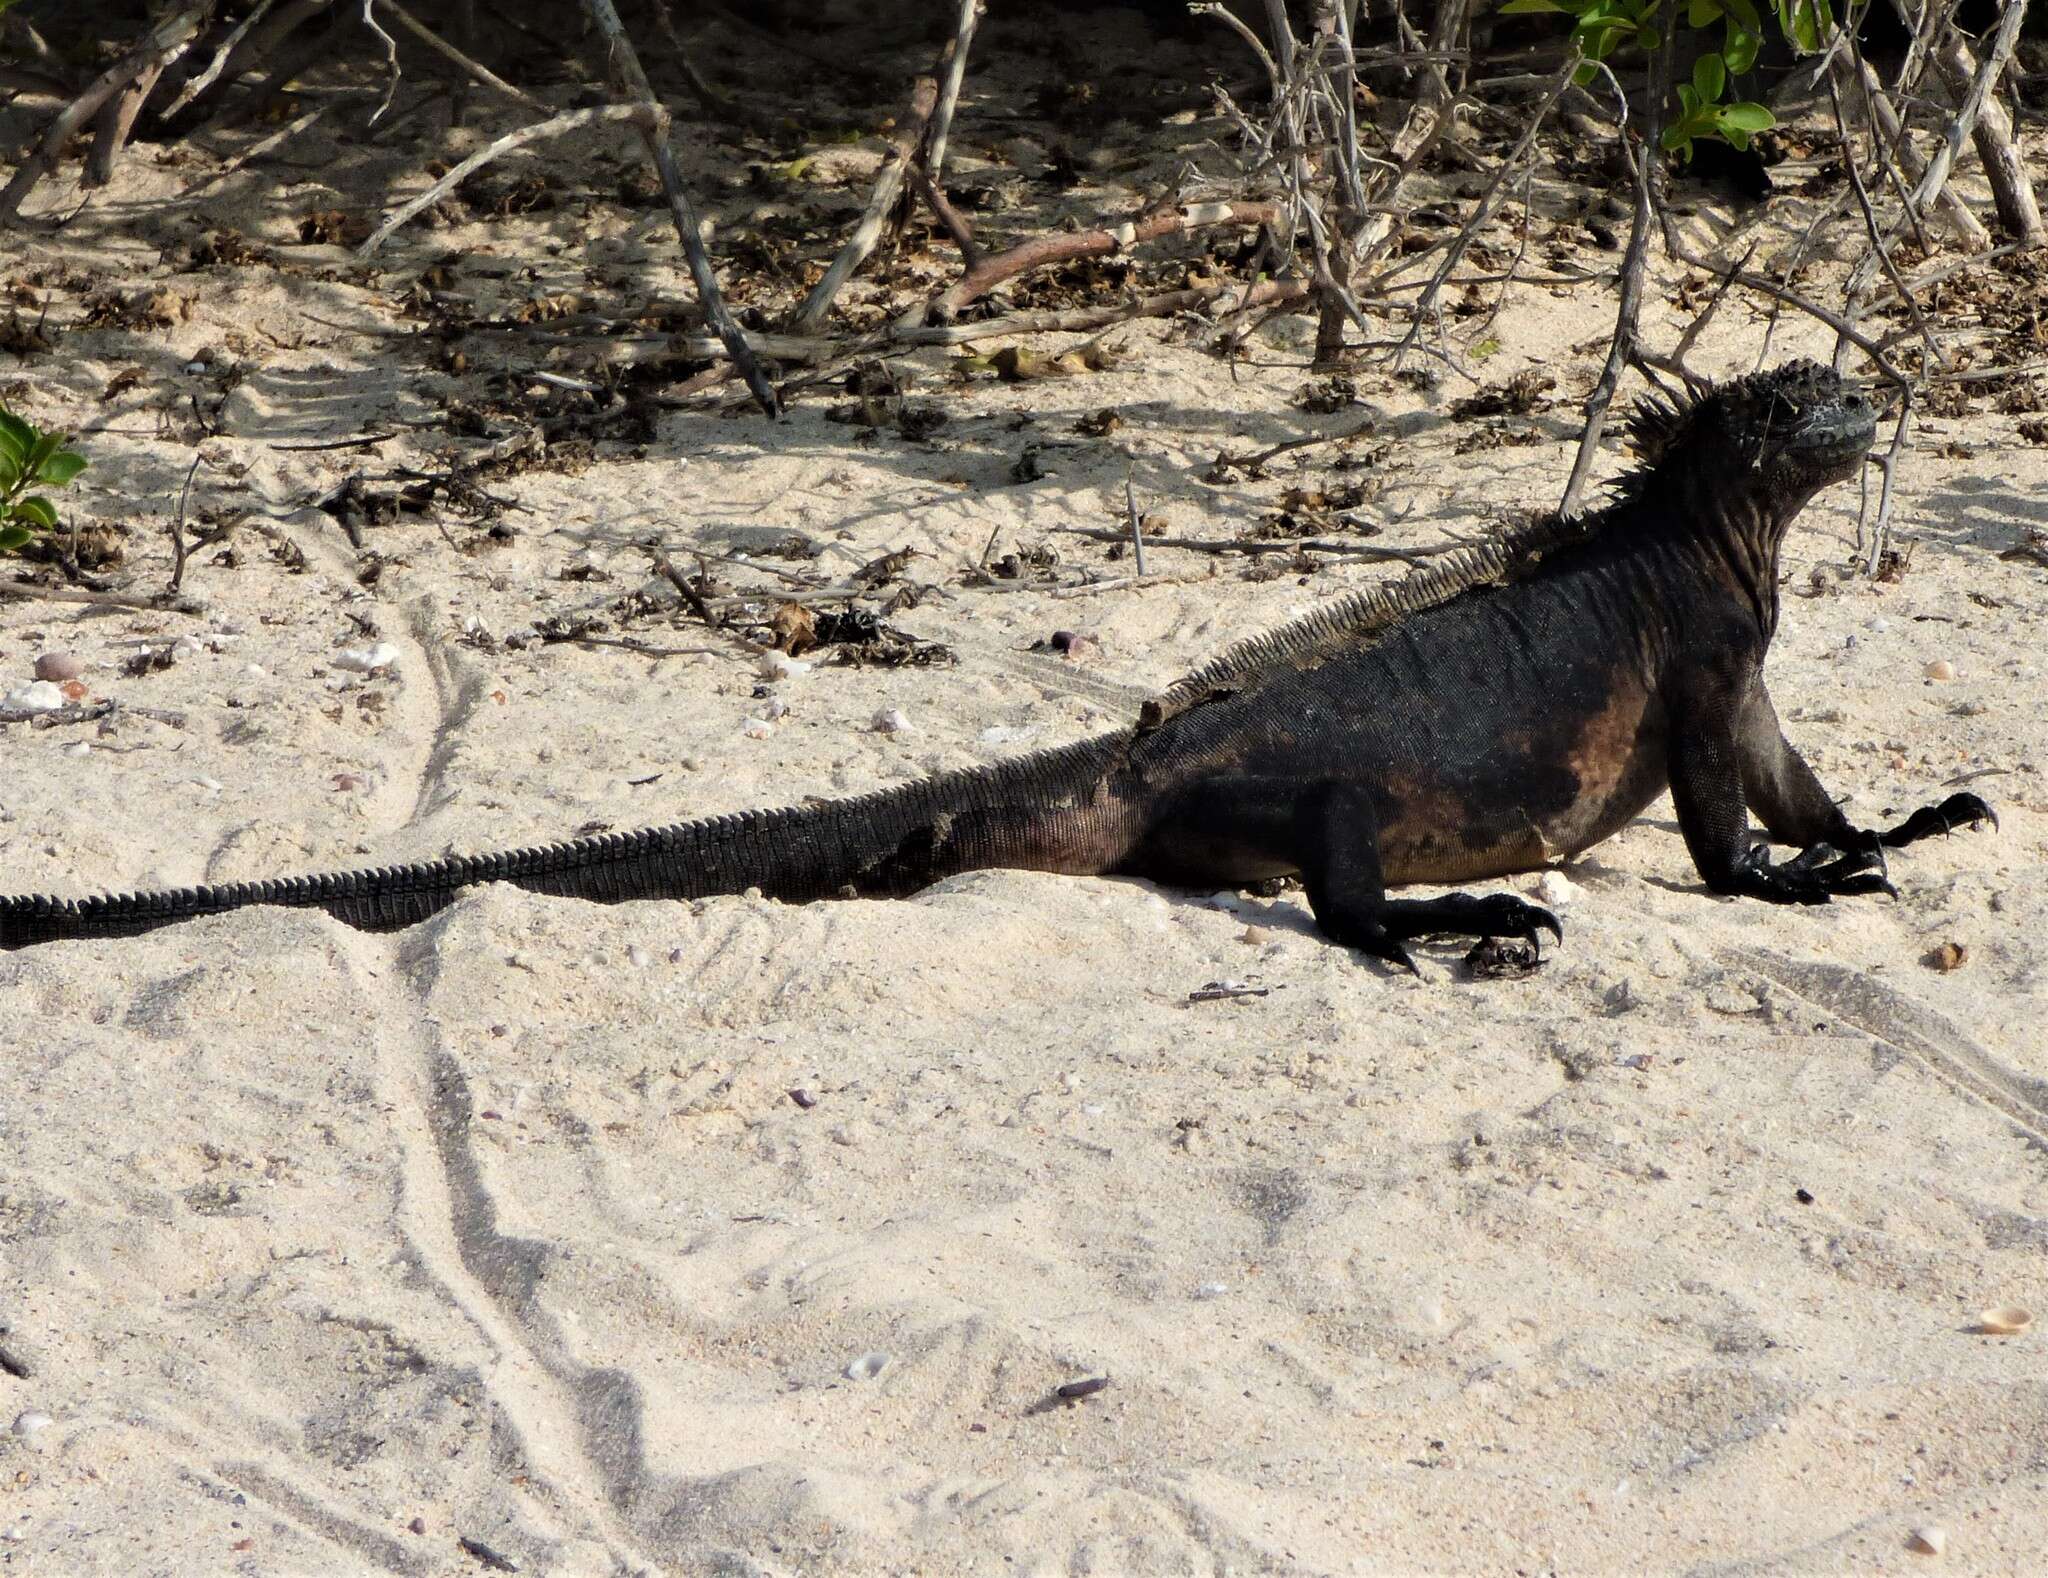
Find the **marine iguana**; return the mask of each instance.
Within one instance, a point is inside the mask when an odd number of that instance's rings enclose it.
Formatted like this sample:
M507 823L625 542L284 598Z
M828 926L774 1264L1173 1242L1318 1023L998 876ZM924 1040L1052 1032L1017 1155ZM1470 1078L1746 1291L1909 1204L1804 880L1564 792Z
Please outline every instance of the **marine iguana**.
M1343 595L1290 625L1236 645L1147 704L1136 725L1063 747L847 799L419 864L74 900L41 896L0 898L0 946L133 934L197 915L262 904L319 908L355 928L398 929L433 915L470 884L503 880L537 892L608 902L745 892L789 900L908 894L952 873L995 867L1132 876L1209 889L1299 873L1318 927L1329 939L1413 970L1405 942L1428 935L1563 936L1556 916L1509 893L1389 899L1389 884L1466 882L1549 865L1612 836L1669 785L1687 850L1710 890L1783 903L1889 891L1882 850L1995 816L1978 796L1958 793L1882 832L1853 826L1782 732L1761 672L1779 618L1778 551L1794 516L1820 488L1857 472L1875 434L1871 405L1827 368L1800 362L1671 401L1645 400L1630 422L1640 462L1597 512L1542 521L1452 554L1387 586ZM1751 834L1745 808L1797 856L1777 863Z

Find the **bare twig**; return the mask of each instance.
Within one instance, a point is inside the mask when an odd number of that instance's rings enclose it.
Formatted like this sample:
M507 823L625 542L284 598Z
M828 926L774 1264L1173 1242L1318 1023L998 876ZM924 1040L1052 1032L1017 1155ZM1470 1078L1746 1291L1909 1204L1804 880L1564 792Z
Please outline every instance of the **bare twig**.
M187 547L183 528L191 486L196 472L205 459L203 451L196 451L181 488L176 514L170 529L174 556L172 572L167 587L168 592L175 594L180 590L187 559Z
M909 111L895 130L867 208L828 269L790 319L786 328L796 334L815 333L822 325L837 295L879 241L890 212L894 209L918 145L938 100L938 83L926 75L914 83Z
M972 40L985 9L984 0L960 0L954 36L949 47L950 52L941 57L942 75L937 103L932 115L921 161L925 173L935 185L942 180L950 128L962 88Z
M1954 159L1971 136L1990 91L2011 60L2027 7L2023 2L2005 5L1999 30L1960 103L1913 194L1912 207L1924 211L1945 187ZM1843 294L1846 301L1854 302L1868 286L1879 266L1875 254L1866 257L1852 272Z
M1574 462L1559 508L1561 514L1570 515L1575 510L1589 478L1621 372L1636 354L1641 300L1646 273L1654 196L1651 185L1651 162L1655 157L1652 138L1645 134L1636 150L1634 204L1631 231L1622 271L1622 283L1614 333L1599 378L1585 405L1585 420Z
M268 12L275 0L260 0L226 36L215 51L209 64L188 78L184 84L160 113L160 118L167 120L180 112L217 79L234 51Z
M1414 304L1411 326L1393 357L1397 363L1419 338L1423 327L1433 313L1437 296L1494 210L1502 186L1521 161L1550 112L1568 88L1581 60L1575 48L1553 79L1548 93L1529 119L1517 144L1500 162L1472 214L1446 251L1445 256Z
M1258 472L1267 463L1283 454L1327 443L1344 443L1363 436L1372 431L1375 425L1375 418L1366 417L1353 426L1337 432L1314 434L1282 441L1255 453L1240 455L1225 452L1217 456L1214 465L1249 472Z
M368 124L374 127L389 110L397 92L402 74L395 40L377 21L374 14L375 0L361 0L361 21L385 46L389 77L383 97L368 119Z
M363 242L357 252L364 257L372 256L397 229L445 196L477 170L515 149L601 124L643 126L649 116L646 106L635 104L616 104L567 111L503 135L454 167L423 192L401 205Z
M1852 85L1858 90L1853 98L1845 94L1845 101L1858 103L1880 146L1885 150L1888 163L1895 165L1908 181L1917 182L1925 175L1926 163L1906 133L1897 112L1871 67L1846 47L1830 57L1830 75L1837 88ZM1958 194L1944 186L1937 199L1940 212L1965 248L1979 252L1992 244L1989 233ZM1910 193L1904 195L1905 206L1911 211Z
M745 334L724 303L693 206L684 187L669 139L670 119L667 110L653 92L611 0L584 0L585 6L607 41L609 63L619 92L646 112L637 125L661 181L707 322L718 336L761 410L772 418L780 414L780 402L747 342Z
M544 111L547 107L542 101L503 79L447 41L393 0L379 0L385 11L402 27L420 41L449 60L474 81L534 111Z
M274 10L260 4L225 38L210 62L179 88L158 118L165 121L184 115L214 98L269 56L309 19L332 8L336 0L288 0Z
M65 587L49 587L30 582L0 578L0 595L67 603L157 611L199 613L204 611L203 605L189 596L169 593L150 596L132 596L124 593Z
M2011 120L1991 89L2004 66L1997 63L2002 53L2009 59L2027 8L2025 0L2007 0L2006 15L1984 65L1980 67L1952 22L1931 55L1936 68L1955 96L1966 105L1974 98L1982 104L1971 134L1990 185L2002 229L2010 237L2032 247L2045 239L2043 221L2024 162L2015 144Z
M1141 517L1136 503L1133 479L1127 468L1125 491L1125 496L1129 536L1133 551L1135 568L1138 576L1143 578L1147 573L1145 546Z

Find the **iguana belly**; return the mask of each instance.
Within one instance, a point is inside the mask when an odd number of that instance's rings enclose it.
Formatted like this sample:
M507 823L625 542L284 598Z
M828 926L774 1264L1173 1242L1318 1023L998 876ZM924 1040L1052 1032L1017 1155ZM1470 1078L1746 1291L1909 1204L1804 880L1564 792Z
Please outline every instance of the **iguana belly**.
M1386 882L1461 882L1552 865L1608 838L1641 813L1668 784L1664 712L1650 695L1632 687L1613 695L1575 726L1561 718L1505 733L1494 747L1465 760L1389 768L1379 850Z

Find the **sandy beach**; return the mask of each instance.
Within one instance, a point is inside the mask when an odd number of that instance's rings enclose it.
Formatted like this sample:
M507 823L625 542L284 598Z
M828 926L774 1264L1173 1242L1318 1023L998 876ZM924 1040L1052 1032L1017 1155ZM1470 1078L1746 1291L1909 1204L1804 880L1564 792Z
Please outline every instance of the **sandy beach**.
M1858 823L1883 824L1968 782L2002 821L1895 855L1898 896L1782 910L1703 889L1665 801L1561 873L1491 885L1556 901L1567 932L1531 978L1471 980L1461 944L1424 945L1412 979L1322 941L1302 899L985 871L904 900L794 907L746 897L605 907L485 887L413 931L377 936L277 908L0 956L0 1570L39 1574L874 1573L2018 1573L2040 1569L2048 1518L2048 1381L2040 1332L1983 1333L1981 1310L2048 1307L2048 655L2048 452L1986 400L1917 421L1892 527L1906 560L1888 580L1857 573L1858 487L1826 492L1793 529L1770 682L1791 736ZM122 585L161 589L188 468L189 613L0 600L0 693L28 684L39 655L75 654L93 722L0 725L0 864L6 891L83 894L413 860L861 791L1103 732L1218 648L1403 567L1153 550L1146 582L1071 528L1115 528L1128 476L1156 537L1232 538L1297 491L1357 485L1383 545L1422 548L1557 501L1613 316L1611 284L1508 290L1476 377L1553 376L1531 411L1454 420L1473 383L1361 372L1343 410L1303 411L1308 321L1278 319L1231 365L1167 322L1121 328L1106 370L1013 384L936 347L903 360L946 423L923 437L832 420L836 389L796 402L780 424L749 411L662 411L650 432L479 483L507 507L477 515L446 493L349 536L315 500L354 475L445 471L451 447L487 447L547 360L534 340L473 335L455 369L406 296L437 262L483 314L557 296L688 295L671 230L606 193L636 156L607 133L560 145L552 207L409 228L369 268L301 227L309 210L375 214L424 183L404 151L337 142L344 115L295 141L289 177L137 157L66 232L8 240L14 301L64 329L52 355L0 358L0 398L89 455L66 514L117 543ZM650 565L646 538L739 597L911 551L892 625L957 661L765 672L682 607ZM1824 331L1730 306L1693 361L1717 376L1833 348ZM739 153L700 148L692 170L722 227L754 222ZM1361 426L1371 431L1208 482L1215 456ZM1219 128L1168 107L1142 125L1158 169ZM1655 282L1646 326L1666 344L1687 320L1675 272ZM869 137L823 200L857 209L882 144ZM192 247L230 227L269 261L194 263ZM545 639L545 622L597 612L610 643ZM961 177L997 168L1000 139L975 133L957 155ZM450 438L459 401L485 408L483 435ZM1700 202L1701 233L1750 222ZM1021 579L975 576L1015 552Z

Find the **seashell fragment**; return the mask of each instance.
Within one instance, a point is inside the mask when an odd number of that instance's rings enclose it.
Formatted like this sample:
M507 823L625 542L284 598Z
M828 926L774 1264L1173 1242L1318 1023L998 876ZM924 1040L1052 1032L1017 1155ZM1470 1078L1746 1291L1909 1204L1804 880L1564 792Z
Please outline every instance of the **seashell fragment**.
M872 1380L881 1375L890 1362L890 1355L878 1351L864 1354L849 1362L842 1373L849 1379L860 1380Z
M58 684L45 680L38 680L19 686L6 694L5 701L7 706L27 712L45 712L58 710L66 703Z
M2015 1305L2006 1305L1983 1310L1978 1317L1976 1329L1979 1333L1990 1335L2017 1335L2031 1328L2033 1317L2029 1310Z
M1946 1532L1942 1527L1929 1525L1914 1529L1909 1536L1907 1543L1909 1549L1919 1554L1937 1556L1944 1552L1946 1541Z
M1956 669L1947 659L1938 659L1928 664L1925 670L1926 678L1938 682L1952 681L1956 676Z
M335 667L354 672L367 674L391 669L402 655L397 647L389 643L377 643L366 648L342 650L334 655L331 661Z

